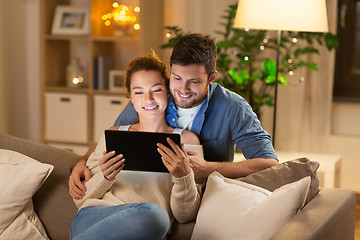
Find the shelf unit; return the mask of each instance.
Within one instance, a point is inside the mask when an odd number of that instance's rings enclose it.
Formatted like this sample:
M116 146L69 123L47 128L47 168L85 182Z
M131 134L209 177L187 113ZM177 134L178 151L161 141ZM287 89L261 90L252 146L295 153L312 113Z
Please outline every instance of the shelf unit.
M111 59L112 64L111 69L118 70L124 70L130 60L141 54L145 44L141 42L139 33L123 36L114 36L112 27L106 27L101 19L102 15L111 11L113 0L40 0L40 16L41 82L40 86L41 102L41 138L42 142L67 148L81 154L85 152L92 143L97 141L95 132L99 132L99 128L110 128L115 119L127 102L124 92L112 92L108 90L94 90L94 59L100 56L105 56ZM57 5L68 5L80 7L88 7L90 11L90 34L86 36L52 35L51 29L55 11ZM84 78L87 84L82 88L66 88L66 68L73 56L78 57L84 69ZM110 104L115 103L114 107L109 106L104 108L112 112L104 112L95 101L100 98L106 106L107 99ZM102 118L112 122L95 122L95 117L100 113ZM133 4L140 4L140 0L136 1L131 0L128 4L134 6Z

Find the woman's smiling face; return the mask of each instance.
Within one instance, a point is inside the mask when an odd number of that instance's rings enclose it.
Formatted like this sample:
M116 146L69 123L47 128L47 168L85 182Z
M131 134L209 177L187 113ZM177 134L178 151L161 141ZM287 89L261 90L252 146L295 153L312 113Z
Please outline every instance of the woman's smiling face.
M164 114L167 105L168 91L166 87L165 82L161 75L158 71L150 70L149 71L141 70L133 74L131 78L130 88L131 90L130 95L130 99L135 109L139 115L139 117L150 118L154 118Z

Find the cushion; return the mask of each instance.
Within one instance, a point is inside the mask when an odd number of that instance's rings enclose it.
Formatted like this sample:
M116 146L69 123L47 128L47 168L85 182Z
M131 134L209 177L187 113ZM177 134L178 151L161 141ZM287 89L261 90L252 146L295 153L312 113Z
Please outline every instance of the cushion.
M235 239L258 240L268 239L297 212L298 209L303 206L310 186L310 177L303 178L298 181L283 186L273 192L267 190L253 185L236 180L223 177L220 173L214 172L209 176L206 188L196 221L192 239L205 239L209 240L214 239L231 240Z
M39 162L51 164L55 168L46 181L36 193L33 198L33 203L35 211L41 220L49 238L55 240L68 239L70 234L70 229L72 221L77 212L77 209L69 193L68 182L72 167L78 162L81 156L66 150L39 143L33 141L12 136L0 132L0 148L12 150L23 154L39 161Z
M286 184L294 182L299 180L307 176L311 176L311 183L309 193L306 200L305 205L309 202L315 197L319 190L319 180L317 176L316 172L319 167L319 163L305 158L301 158L289 161L288 161L255 173L251 174L246 177L240 179L241 181L272 191Z
M30 199L27 204L23 211L17 216L8 228L0 235L0 239L8 240L9 239L17 239L21 240L26 239L46 240L50 239L47 236L43 226L40 220L34 211L32 200Z
M44 182L53 170L53 166L49 164L44 164L24 155L10 150L0 149L0 190L0 210L1 214L0 223L0 237L10 226L10 228L18 231L18 229L27 230L35 228L39 229L39 239L43 238L47 238L45 231L40 223L39 219L33 220L37 217L32 208L32 197ZM27 239L25 235L34 233L30 231L28 232L22 232L22 239ZM9 234L8 230L5 234Z

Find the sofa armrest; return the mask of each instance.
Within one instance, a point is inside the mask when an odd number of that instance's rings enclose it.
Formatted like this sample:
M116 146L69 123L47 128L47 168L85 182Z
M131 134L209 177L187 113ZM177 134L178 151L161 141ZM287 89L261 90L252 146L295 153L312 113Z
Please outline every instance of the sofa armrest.
M349 190L330 188L327 189L321 189L317 196L305 206L303 210L296 215L272 236L270 240L286 240L290 239L295 240L320 240L324 239L331 240L354 240L356 205L356 200L354 192Z

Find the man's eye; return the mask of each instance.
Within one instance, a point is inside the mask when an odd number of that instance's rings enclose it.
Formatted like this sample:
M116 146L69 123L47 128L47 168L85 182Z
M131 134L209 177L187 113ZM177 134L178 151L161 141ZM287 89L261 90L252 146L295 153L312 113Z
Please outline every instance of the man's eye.
M140 91L138 92L134 92L135 95L140 95L144 93Z
M201 82L197 80L193 80L193 81L190 82L194 84L199 84Z
M160 89L156 89L152 91L154 92L161 92L163 90L159 88Z

